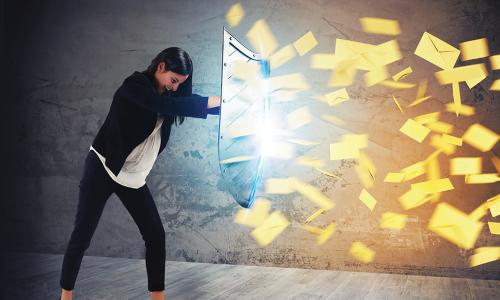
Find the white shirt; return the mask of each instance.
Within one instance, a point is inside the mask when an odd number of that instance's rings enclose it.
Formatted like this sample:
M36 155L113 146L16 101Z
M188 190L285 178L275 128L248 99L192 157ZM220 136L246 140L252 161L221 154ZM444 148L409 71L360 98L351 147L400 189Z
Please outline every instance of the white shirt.
M157 157L161 142L161 131L160 129L164 119L158 114L157 122L153 131L142 143L135 147L127 157L120 171L116 177L109 168L105 164L106 159L91 146L89 151L94 151L99 158L110 177L116 182L124 186L136 189L140 188L146 183L145 180L152 168Z

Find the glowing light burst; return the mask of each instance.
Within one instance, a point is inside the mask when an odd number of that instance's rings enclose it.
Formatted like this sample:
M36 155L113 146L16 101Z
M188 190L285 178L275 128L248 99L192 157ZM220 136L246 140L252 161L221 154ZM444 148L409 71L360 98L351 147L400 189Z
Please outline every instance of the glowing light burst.
M259 125L257 131L258 140L261 142L259 161L257 168L257 173L255 177L254 181L252 185L252 189L248 201L248 207L251 208L253 204L258 183L260 179L264 161L264 155L266 149L271 145L273 137L273 133L271 125L270 114L270 102L267 96L268 87L267 80L270 71L268 61L261 61L262 73L264 78L258 82L258 86L257 93L260 99L264 99L264 120Z

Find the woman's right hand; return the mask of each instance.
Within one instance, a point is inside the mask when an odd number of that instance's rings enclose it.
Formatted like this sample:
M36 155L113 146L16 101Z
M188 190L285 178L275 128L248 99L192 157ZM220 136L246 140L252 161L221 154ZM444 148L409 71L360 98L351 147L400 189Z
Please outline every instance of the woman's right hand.
M209 95L208 100L207 108L211 108L218 107L220 106L221 100L220 96L210 96Z

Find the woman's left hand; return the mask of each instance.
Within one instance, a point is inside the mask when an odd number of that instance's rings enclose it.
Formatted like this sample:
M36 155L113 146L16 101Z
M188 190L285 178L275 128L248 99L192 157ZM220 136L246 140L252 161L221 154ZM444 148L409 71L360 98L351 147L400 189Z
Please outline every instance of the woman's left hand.
M208 108L211 109L209 108L219 107L220 105L221 100L220 96L210 96L208 97L208 101L207 108Z

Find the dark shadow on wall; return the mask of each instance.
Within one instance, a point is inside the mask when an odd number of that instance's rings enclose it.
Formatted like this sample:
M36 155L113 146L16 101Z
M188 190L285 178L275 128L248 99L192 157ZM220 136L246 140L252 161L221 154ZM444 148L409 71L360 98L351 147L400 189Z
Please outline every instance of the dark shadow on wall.
M19 49L27 45L21 43L27 36L35 37L37 24L42 21L39 13L44 7L43 1L0 1L1 30L1 78L2 88L1 105L2 117L0 118L1 126L2 145L1 150L2 164L0 206L0 226L1 240L0 244L1 258L0 267L2 278L2 292L4 287L5 279L10 274L4 274L5 266L12 265L11 261L5 260L3 253L16 249L20 245L29 245L35 238L40 229L35 222L22 222L24 216L32 207L30 200L18 196L17 191L22 190L23 186L17 186L16 177L22 174L29 176L32 170L25 168L21 169L16 162L29 159L30 153L26 147L29 128L22 120L25 115L25 102L21 100L26 96L22 91L26 88L26 78L30 77L37 61L36 46L32 44L33 48L29 51L21 51L28 56L21 56ZM31 175L36 176L36 172Z

